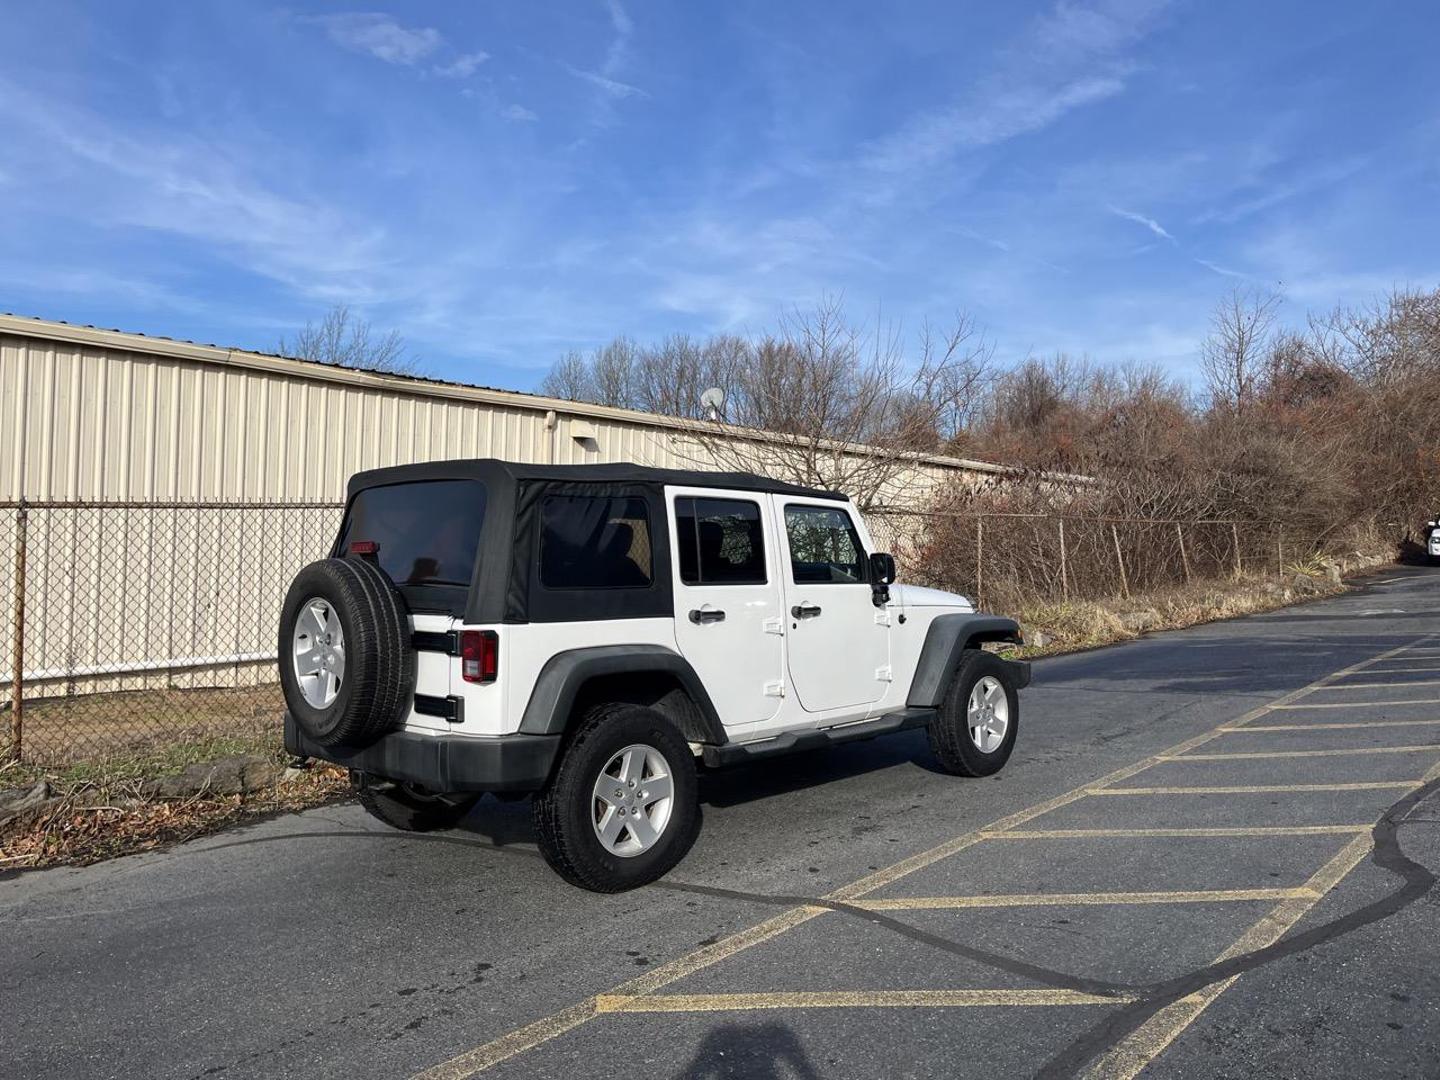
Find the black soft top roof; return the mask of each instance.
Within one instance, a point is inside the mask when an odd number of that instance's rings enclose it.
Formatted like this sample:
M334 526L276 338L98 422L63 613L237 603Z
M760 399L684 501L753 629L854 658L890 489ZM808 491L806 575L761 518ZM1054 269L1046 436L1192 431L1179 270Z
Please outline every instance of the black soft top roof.
M847 497L841 493L804 487L748 473L719 472L655 468L627 463L584 465L550 465L513 462L496 459L456 459L403 465L364 471L353 475L348 486L350 495L367 488L411 481L456 478L473 478L492 483L509 483L531 480L576 483L597 483L679 485L774 493L845 501Z

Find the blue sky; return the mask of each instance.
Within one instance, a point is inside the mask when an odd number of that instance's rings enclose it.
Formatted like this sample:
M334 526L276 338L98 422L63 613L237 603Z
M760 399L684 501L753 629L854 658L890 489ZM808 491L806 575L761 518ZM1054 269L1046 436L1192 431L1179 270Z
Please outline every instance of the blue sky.
M1188 378L1211 305L1228 288L1252 283L1281 290L1290 319L1399 285L1440 285L1440 12L1428 3L1120 1L1047 4L772 2L419 3L386 7L243 3L9 4L0 109L0 310L263 349L337 301L402 332L433 375L528 390L560 352L614 336L762 329L787 308L841 293L856 316L899 321L907 330L965 309L989 332L1003 361L1055 351L1160 362Z

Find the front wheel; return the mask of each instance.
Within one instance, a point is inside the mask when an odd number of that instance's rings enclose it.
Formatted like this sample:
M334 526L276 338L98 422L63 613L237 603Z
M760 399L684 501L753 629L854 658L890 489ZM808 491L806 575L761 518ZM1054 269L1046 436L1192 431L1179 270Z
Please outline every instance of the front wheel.
M624 703L592 707L581 719L549 783L534 799L533 816L540 850L552 867L571 884L597 892L617 892L654 882L679 863L693 843L699 828L698 786L693 755L684 737L666 717L651 709Z
M1018 732L1019 714L1018 693L1005 663L996 656L978 649L966 649L939 712L929 725L930 746L943 768L952 774L973 777L992 775L1002 769L1012 753Z

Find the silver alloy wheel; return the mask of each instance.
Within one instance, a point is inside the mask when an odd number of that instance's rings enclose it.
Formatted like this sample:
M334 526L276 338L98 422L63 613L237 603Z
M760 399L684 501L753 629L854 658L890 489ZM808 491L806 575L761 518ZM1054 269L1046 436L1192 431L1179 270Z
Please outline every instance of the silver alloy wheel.
M335 700L342 685L345 671L345 650L343 629L336 611L328 601L319 597L312 597L301 606L292 635L293 664L297 683L307 704L318 709L326 708Z
M634 857L652 848L666 829L674 808L674 789L673 774L665 757L652 746L633 743L614 754L601 772L593 788L592 807L592 823L597 837L606 850L621 857Z
M1009 706L1004 687L995 676L985 675L977 681L970 694L967 710L967 723L971 740L982 753L990 753L998 749L1005 739L1009 724Z

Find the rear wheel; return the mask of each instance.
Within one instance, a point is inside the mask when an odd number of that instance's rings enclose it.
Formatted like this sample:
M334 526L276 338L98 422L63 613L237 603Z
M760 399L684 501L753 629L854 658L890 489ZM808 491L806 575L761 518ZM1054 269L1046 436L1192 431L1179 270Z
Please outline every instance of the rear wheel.
M1019 721L1018 693L1003 661L980 649L966 649L939 713L929 726L929 739L932 750L946 771L958 775L976 777L991 775L999 771L1009 759L1017 737Z
M351 779L360 803L369 814L393 827L405 831L422 832L454 828L478 801L479 795L444 795L426 792L411 785L384 781L361 774L354 774Z
M692 845L700 825L695 760L686 740L667 718L652 709L626 704L594 706L582 717L549 784L535 797L533 814L540 850L552 867L571 884L598 892L617 892L647 884L664 875L682 859Z

